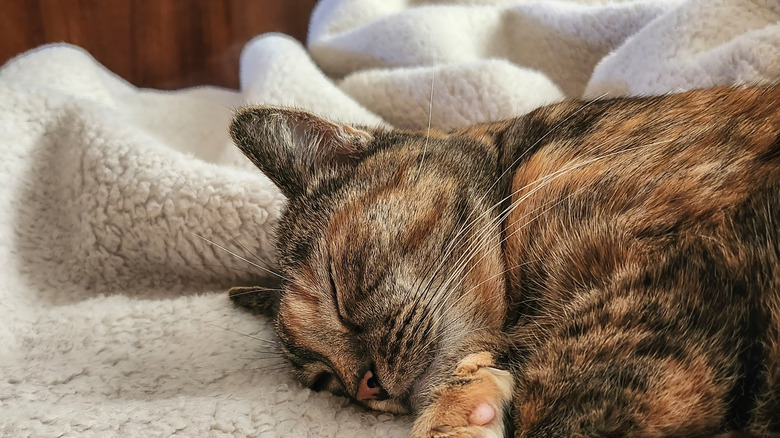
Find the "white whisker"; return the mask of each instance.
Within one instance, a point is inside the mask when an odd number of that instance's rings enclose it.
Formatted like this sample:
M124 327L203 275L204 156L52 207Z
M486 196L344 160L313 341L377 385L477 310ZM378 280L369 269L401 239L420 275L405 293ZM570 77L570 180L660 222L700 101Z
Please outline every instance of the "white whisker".
M420 161L418 172L417 179L419 179L421 172L427 149L430 136L431 125L432 119L432 111L433 101L435 82L435 72L436 74L435 67L432 72L431 88L429 102L429 108L427 132L423 150L422 155Z
M286 281L290 281L287 278L277 273L249 260L210 240L198 234L193 232L187 231L189 233L220 249L237 258L245 262L266 272L276 276Z
M210 325L217 328L243 336L247 337L252 339L275 347L278 344L274 341L265 339L255 336L244 333L228 328L224 327L205 321L199 321L205 324Z

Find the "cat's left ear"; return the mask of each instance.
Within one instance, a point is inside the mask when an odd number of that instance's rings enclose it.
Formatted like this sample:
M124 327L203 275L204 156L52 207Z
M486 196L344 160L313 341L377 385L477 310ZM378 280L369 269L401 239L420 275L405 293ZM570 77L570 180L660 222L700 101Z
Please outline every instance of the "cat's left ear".
M245 308L256 314L262 314L274 318L278 310L281 295L278 288L268 288L261 286L240 286L231 288L228 293L230 298L235 304Z
M368 131L331 121L305 111L280 107L261 106L241 108L235 115L230 131L233 140L245 155L277 185L288 198L303 194L309 182L317 173L330 168L353 165L363 157L373 137Z

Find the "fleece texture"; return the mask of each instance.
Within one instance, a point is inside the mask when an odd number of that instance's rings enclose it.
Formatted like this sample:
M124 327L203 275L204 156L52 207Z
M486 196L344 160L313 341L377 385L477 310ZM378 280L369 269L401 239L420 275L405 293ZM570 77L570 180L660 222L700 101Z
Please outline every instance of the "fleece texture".
M780 7L775 0L660 0L588 1L524 0L420 1L408 0L323 0L313 12L307 48L282 35L261 35L247 44L241 57L241 91L205 87L171 92L138 89L112 74L77 47L61 45L43 47L9 61L0 72L0 436L117 436L400 437L408 435L411 418L368 412L332 395L313 393L297 384L273 347L272 322L233 308L225 293L229 286L262 283L274 266L273 225L285 201L276 188L233 148L226 133L232 111L245 103L291 105L350 123L423 128L429 124L445 129L520 115L538 106L568 97L652 94L719 85L772 82L780 79Z

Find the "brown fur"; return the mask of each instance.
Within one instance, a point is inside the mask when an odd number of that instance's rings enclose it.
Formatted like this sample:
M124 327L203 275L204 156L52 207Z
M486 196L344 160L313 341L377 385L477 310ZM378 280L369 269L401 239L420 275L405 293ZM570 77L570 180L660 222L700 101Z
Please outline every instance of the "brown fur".
M238 145L285 193L290 201L278 228L279 254L286 282L275 317L280 344L303 384L354 397L363 376L374 376L384 394L363 402L368 408L419 414L413 436L491 436L504 432L519 437L602 436L693 437L732 433L773 436L780 432L780 156L780 86L702 90L657 97L565 102L540 109L520 118L453 131L433 133L346 127L298 110L253 106L239 111L230 131ZM497 409L495 421L483 426L468 423L470 412L483 402ZM235 298L256 307L259 300L242 293ZM502 381L499 369L510 371L513 381Z

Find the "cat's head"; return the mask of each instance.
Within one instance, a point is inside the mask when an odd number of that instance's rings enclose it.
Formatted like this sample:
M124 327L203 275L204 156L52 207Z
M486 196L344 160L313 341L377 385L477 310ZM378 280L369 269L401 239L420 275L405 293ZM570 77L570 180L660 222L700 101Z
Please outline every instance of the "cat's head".
M274 107L246 107L237 113L230 132L237 145L285 194L289 201L276 231L281 273L286 279L276 310L276 328L282 350L291 363L295 374L305 386L348 396L373 409L400 413L415 410L433 386L465 354L491 341L500 330L506 310L500 225L496 218L501 207L498 156L490 129L484 127L450 133L358 128L335 123L303 111ZM263 305L255 299L250 305Z

